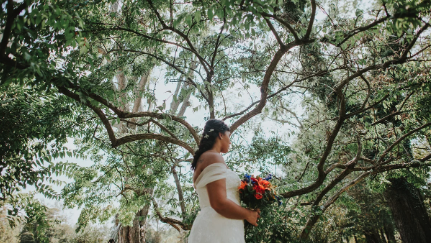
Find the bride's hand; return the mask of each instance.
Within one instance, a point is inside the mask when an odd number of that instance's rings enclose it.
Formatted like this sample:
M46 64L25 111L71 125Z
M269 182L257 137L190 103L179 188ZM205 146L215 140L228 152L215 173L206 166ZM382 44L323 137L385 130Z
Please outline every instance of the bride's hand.
M257 221L259 217L260 219L260 209L256 209L258 210L249 210L249 214L247 218L246 219L249 223L255 226L257 226Z

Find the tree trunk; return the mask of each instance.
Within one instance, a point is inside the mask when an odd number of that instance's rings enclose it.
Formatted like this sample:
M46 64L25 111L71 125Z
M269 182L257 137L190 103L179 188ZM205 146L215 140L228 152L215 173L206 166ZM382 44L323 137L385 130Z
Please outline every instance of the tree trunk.
M431 242L431 223L421 196L419 190L412 185L404 178L399 178L395 179L391 179L391 185L386 189L385 194L388 204L390 208L397 228L400 233L401 237L403 243L427 243Z
M380 239L381 237L381 242L386 243L387 243L383 230L384 229L380 229L379 231Z
M146 220L148 213L150 205L151 204L146 204L140 211L136 213L135 218L133 222L133 226L121 226L118 232L118 239L117 243L145 243L146 229Z
M141 220L139 221L140 233L140 243L145 243L146 241L146 237L147 221L147 217L149 210L151 204L149 203L146 205L145 205L143 209L139 212L138 211Z
M365 232L364 234L366 238L366 242L369 243L381 243L380 237L378 231L373 231L371 232Z
M121 226L119 231L118 242L119 243L140 243L139 231L139 227L137 227L138 225L134 222L137 220L134 220L133 226Z
M395 233L394 230L394 226L391 224L385 224L384 226L384 230L388 243L396 243Z

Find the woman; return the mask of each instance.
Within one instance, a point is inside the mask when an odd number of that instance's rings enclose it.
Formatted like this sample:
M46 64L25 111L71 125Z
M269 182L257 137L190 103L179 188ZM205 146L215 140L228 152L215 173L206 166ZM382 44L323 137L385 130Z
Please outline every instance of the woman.
M220 153L224 153L228 152L230 145L230 132L228 126L222 121L213 119L207 121L199 147L195 154L193 162L191 167L194 171L193 179L195 188L198 194L201 210L198 215L193 224L188 243L244 243L244 219L253 225L257 226L257 219L259 218L260 210L255 211L243 208L240 205L238 188L240 184L240 179L237 174L229 169Z

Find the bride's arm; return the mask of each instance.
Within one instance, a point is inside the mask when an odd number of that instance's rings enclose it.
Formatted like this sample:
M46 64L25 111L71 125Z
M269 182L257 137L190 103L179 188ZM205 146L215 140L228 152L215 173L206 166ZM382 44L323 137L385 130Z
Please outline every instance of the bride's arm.
M258 211L249 210L238 205L229 199L227 198L226 191L226 179L222 179L209 183L206 185L209 197L211 207L218 213L227 218L234 219L244 219L253 225L257 226L257 220L259 216Z

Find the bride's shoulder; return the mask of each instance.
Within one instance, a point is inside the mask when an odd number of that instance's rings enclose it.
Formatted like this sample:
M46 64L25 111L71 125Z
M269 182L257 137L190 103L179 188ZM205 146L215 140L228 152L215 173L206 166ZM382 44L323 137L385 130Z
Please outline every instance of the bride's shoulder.
M216 152L210 151L206 151L208 152L204 152L200 157L200 159L210 162L224 162L224 160L221 154Z
M209 151L204 153L200 156L200 157L198 161L199 166L202 171L204 169L208 166L214 164L220 164L225 165L225 162L223 158L220 154L216 152Z
M220 153L209 151L202 154L199 159L199 162L203 162L202 163L204 166L205 167L211 164L216 163L225 163L223 158Z

